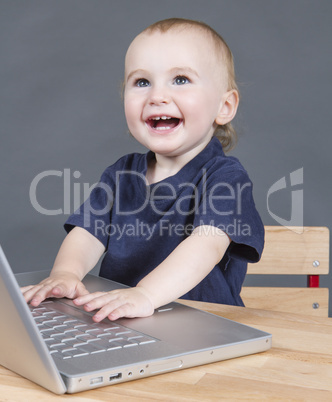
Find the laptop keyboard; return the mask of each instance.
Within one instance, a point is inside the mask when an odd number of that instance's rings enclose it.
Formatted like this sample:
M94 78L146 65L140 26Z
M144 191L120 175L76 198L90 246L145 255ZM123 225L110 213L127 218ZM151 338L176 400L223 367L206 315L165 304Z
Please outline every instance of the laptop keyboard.
M146 344L156 342L156 339L113 322L94 323L89 315L85 314L79 310L75 311L75 315L71 315L67 313L69 306L54 302L50 300L46 300L37 307L29 306L34 319L49 350L52 356L62 359L67 359L110 351L125 348L135 347Z

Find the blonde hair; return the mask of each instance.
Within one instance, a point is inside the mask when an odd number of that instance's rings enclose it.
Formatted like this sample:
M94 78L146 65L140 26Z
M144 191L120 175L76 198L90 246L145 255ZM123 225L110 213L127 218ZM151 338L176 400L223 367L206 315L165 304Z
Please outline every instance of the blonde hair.
M227 90L235 90L239 93L238 87L236 83L233 56L231 51L224 39L213 29L208 25L200 21L178 18L171 18L156 22L145 29L142 33L151 33L157 31L164 33L175 28L194 28L199 29L209 35L217 49L222 55L224 60L228 76L228 86ZM224 150L228 151L236 145L237 139L237 135L233 126L230 122L224 125L218 125L215 130L214 136L218 138L222 145Z

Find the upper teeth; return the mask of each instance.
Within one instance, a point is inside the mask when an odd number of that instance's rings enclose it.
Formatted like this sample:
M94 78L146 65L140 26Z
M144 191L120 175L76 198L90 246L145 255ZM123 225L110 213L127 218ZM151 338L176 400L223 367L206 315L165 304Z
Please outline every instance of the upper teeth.
M163 119L161 120L171 119L171 117L167 116L159 116L161 117L158 116L156 117L151 118L154 120L158 120Z

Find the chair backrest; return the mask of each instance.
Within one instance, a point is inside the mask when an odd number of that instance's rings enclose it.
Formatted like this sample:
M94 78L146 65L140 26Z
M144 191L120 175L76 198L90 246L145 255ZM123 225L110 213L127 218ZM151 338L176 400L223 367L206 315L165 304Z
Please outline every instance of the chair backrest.
M328 316L328 307L329 289L319 288L319 276L329 274L329 229L325 227L292 227L288 228L279 226L265 226L265 245L261 260L255 264L248 264L248 275L307 275L307 287L243 287L241 294L244 304L248 307L320 316Z

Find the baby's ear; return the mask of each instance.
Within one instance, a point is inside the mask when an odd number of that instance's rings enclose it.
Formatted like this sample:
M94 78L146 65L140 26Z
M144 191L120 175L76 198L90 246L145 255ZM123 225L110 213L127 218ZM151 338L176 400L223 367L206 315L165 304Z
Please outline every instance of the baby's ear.
M234 90L232 90L225 93L222 99L219 112L215 120L215 122L219 125L224 125L228 123L235 117L237 110L239 102L239 96L238 91Z

